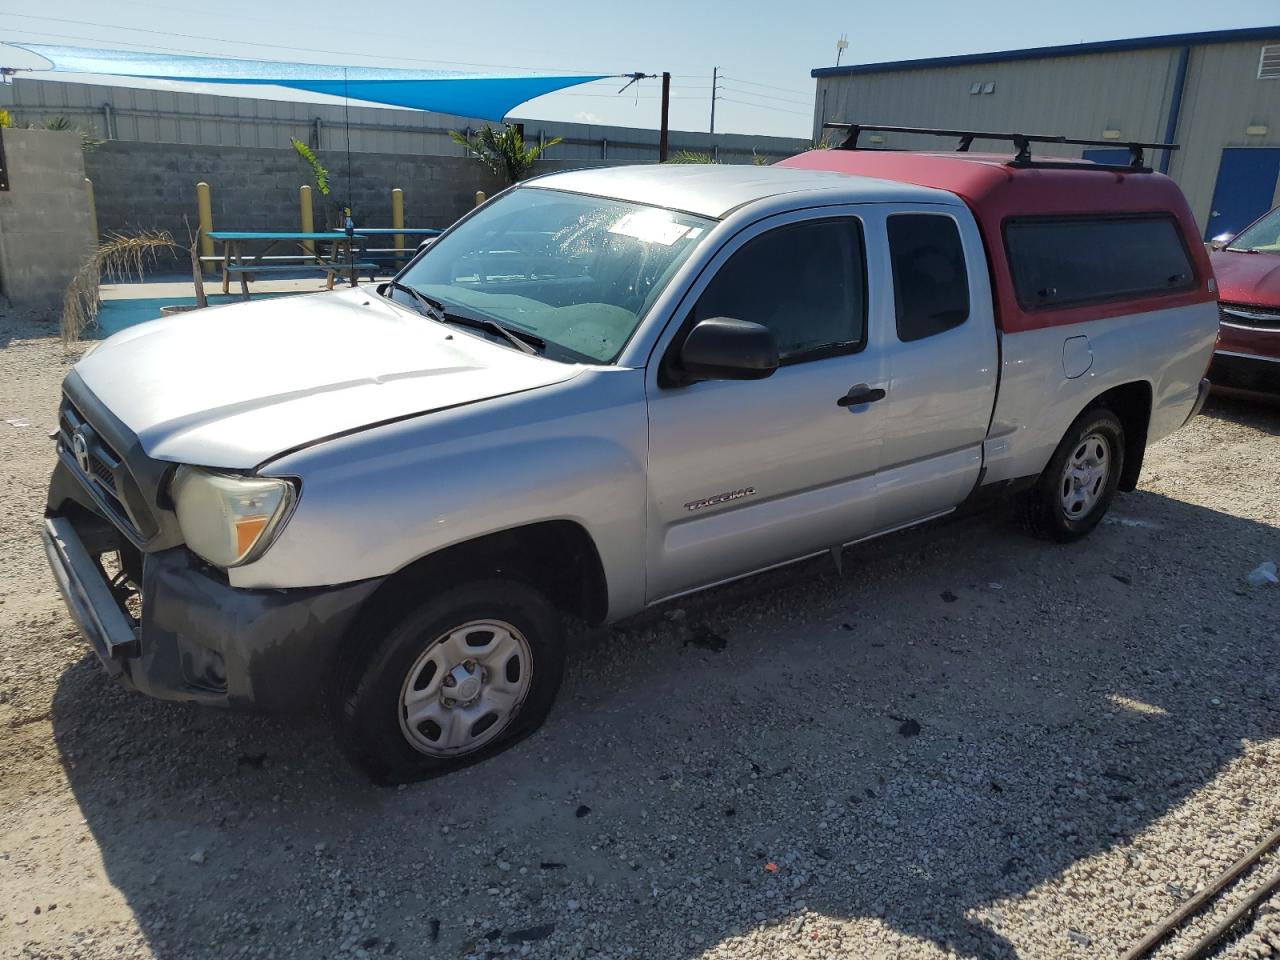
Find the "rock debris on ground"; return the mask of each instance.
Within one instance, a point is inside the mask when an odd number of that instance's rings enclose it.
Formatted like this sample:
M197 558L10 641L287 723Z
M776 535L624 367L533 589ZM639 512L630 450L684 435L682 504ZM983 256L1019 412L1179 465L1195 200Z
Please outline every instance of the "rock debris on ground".
M1248 586L1247 573L1280 553L1280 410L1218 399L1186 429L1150 449L1141 485L1087 541L1065 547L1030 540L1001 512L859 546L846 554L843 577L816 560L683 600L679 608L611 628L577 629L561 700L543 730L493 761L398 791L372 786L344 763L318 720L255 717L148 700L113 686L76 633L52 584L38 539L60 380L72 361L50 323L0 318L0 611L0 955L28 958L535 958L617 960L704 958L960 957L1087 958L1116 955L1280 824L1280 588ZM1274 900L1220 951L1231 958L1270 957L1280 949L1280 913ZM1191 924L1156 955L1175 957L1231 908L1227 903Z

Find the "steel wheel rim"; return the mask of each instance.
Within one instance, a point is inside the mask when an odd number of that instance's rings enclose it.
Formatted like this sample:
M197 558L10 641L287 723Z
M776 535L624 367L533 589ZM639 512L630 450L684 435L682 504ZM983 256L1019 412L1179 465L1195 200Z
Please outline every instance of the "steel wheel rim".
M1077 444L1068 458L1059 482L1059 490L1064 516L1069 520L1078 520L1084 518L1096 507L1107 487L1113 457L1110 441L1100 433L1090 433Z
M500 735L517 715L532 685L532 652L526 637L515 627L506 621L483 619L464 623L445 632L425 648L408 672L402 685L398 709L401 731L413 749L429 756L443 757L464 755L480 749Z

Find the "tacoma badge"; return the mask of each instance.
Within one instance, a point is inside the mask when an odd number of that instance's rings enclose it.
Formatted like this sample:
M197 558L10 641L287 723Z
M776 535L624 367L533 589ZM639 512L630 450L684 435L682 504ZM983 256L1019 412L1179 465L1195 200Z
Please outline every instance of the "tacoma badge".
M684 505L686 510L693 511L707 507L728 502L755 494L754 486L714 495L709 497L688 502Z

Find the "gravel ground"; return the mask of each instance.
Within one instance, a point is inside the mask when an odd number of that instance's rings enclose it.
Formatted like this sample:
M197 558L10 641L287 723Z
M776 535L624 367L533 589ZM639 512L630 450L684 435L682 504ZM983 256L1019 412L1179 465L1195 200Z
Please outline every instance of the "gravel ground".
M1116 955L1280 823L1280 588L1249 588L1245 575L1265 559L1280 559L1280 410L1225 400L1150 452L1142 484L1085 543L1062 547L1028 540L1000 512L848 551L843 579L817 561L752 579L615 628L580 631L560 702L543 731L496 759L447 778L396 790L373 787L343 763L316 722L238 715L150 701L112 686L76 634L52 585L37 538L59 381L70 362L45 324L0 320L0 955L34 958L361 957L721 958L962 957L1082 958ZM1280 914L1272 904L1221 955L1244 958L1280 953ZM1194 923L1158 955L1172 958L1230 905ZM1234 894L1266 878L1256 870Z

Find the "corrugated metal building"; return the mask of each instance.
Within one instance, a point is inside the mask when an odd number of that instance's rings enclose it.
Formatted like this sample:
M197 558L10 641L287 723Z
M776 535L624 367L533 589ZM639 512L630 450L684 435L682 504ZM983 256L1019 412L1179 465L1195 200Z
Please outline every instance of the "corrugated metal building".
M980 54L816 69L815 138L826 121L1065 135L1085 139L1161 141L1181 144L1180 152L1149 154L1148 162L1172 175L1183 188L1206 237L1236 231L1280 201L1280 26L1110 41ZM1107 162L1128 162L1128 150L1055 145L1035 148L1037 154L1087 157ZM940 149L937 138L891 133L862 138L863 145L907 149ZM1009 145L978 141L972 149L1009 151Z

